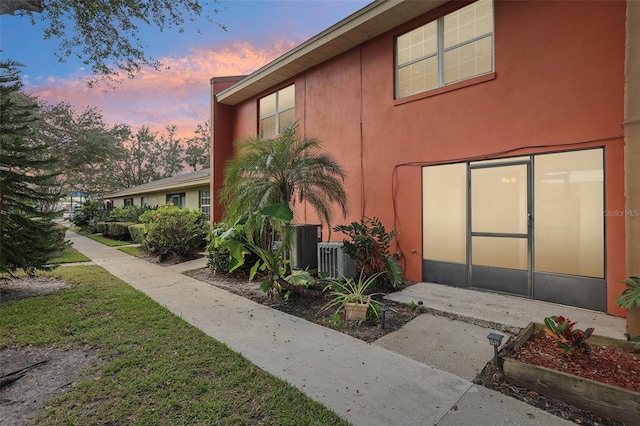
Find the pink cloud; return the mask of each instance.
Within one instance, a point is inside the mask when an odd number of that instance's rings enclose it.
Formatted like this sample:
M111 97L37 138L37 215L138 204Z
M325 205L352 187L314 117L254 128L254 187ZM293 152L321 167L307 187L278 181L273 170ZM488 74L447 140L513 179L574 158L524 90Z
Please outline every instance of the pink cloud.
M105 121L110 125L118 123L128 124L135 130L145 125L156 131L162 131L167 124L176 124L179 137L191 137L197 124L208 120L210 107L210 93L209 82L212 77L249 74L294 47L296 42L282 40L267 46L258 46L245 42L237 42L209 48L192 49L183 57L165 57L160 59L165 68L161 71L147 70L135 78L122 81L114 88L99 86L90 89L85 83L89 77L77 77L63 78L49 77L35 82L26 80L28 92L50 103L69 102L79 110L89 105L95 105L102 111Z

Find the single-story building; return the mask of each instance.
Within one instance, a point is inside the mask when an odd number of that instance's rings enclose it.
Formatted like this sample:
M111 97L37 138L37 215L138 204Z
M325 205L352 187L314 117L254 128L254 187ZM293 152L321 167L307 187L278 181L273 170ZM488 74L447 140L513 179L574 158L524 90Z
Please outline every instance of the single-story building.
M343 223L374 216L399 233L395 247L406 279L509 294L624 315L614 302L624 287L620 281L630 275L640 275L640 17L640 1L517 1L377 0L247 76L218 76L211 78L212 170L213 221L221 219L224 207L214 203L221 188L225 163L234 152L234 142L251 133L271 137L294 118L303 136L317 137L348 172L345 186L350 202L350 215ZM297 206L295 220L299 223L319 223L311 208Z
M175 176L128 188L105 195L102 200L112 207L123 207L131 205L142 206L160 206L170 203L178 206L201 210L210 221L211 204L210 189L210 168Z

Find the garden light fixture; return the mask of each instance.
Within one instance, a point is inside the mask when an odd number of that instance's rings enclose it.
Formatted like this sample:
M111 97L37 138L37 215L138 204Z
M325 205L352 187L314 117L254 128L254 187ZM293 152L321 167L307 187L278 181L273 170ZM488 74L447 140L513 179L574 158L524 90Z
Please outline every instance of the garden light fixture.
M494 365L498 366L497 362L498 354L498 348L503 340L504 336L500 334L491 332L487 337L490 343L494 348Z
M384 329L385 329L386 312L387 312L388 306L385 302L381 302L379 303L381 310L381 328Z

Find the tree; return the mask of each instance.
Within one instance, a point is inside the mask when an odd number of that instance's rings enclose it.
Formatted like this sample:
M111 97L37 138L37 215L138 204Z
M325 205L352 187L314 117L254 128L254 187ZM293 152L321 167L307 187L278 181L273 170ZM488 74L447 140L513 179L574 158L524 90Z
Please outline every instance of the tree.
M169 177L179 174L184 168L182 155L184 151L182 139L176 139L176 134L177 126L169 124L165 128L167 135L161 135L159 141L155 141L155 150L159 153L158 160L160 169L163 177Z
M38 137L58 150L60 164L65 173L59 177L58 182L63 192L79 191L88 194L98 194L107 192L113 189L113 168L112 159L117 156L116 138L104 122L101 112L95 107L86 107L78 113L67 101L55 105L41 104L39 115L41 119L35 129Z
M161 135L158 141L158 135L154 133L146 126L141 127L135 134L128 125L116 125L112 132L119 146L119 155L113 160L115 165L113 176L118 188L125 188L139 185L179 174L184 169L182 156L183 152L182 141L175 138L176 126L172 125L166 126L167 134Z
M119 125L114 131L117 136L117 140L120 144L119 149L119 155L117 161L117 172L115 178L119 188L125 188L139 185L150 182L158 178L155 170L158 160L156 155L152 152L151 148L152 144L155 140L155 136L148 127L143 126L134 135L129 125Z
M236 149L235 156L227 162L220 200L226 206L225 221L231 225L245 214L258 211L269 205L283 203L293 210L296 202L307 202L316 212L321 220L331 229L331 205L338 204L345 218L347 213L347 196L342 184L345 175L340 165L331 155L321 152L319 142L316 138L299 137L296 124L285 129L276 139L264 139L259 136L250 137L240 142ZM270 233L264 223L248 224L248 232L259 232L264 236ZM288 226L282 229L283 244L287 244ZM251 218L258 217L252 214Z
M161 32L166 29L177 28L179 32L183 32L187 24L202 15L210 22L214 23L211 14L218 14L218 10L209 6L217 1L201 3L197 0L151 0L143 2L131 0L114 1L110 0L95 0L91 1L65 0L50 1L40 0L3 0L0 4L0 14L8 14L28 17L32 25L38 20L47 24L43 34L44 39L58 38L61 42L58 50L54 53L61 62L72 56L79 58L89 67L95 75L106 77L117 77L121 71L130 77L140 72L143 65L151 66L155 69L160 69L162 65L159 61L145 54L144 45L138 34L138 25L142 23L156 28ZM226 31L223 25L215 24L221 28ZM206 10L203 4L210 8Z
M56 169L57 160L54 148L36 137L33 127L37 121L37 113L38 105L30 98L21 93L22 84L16 62L0 62L0 273L12 273L17 270L22 269L30 273L44 266L51 254L63 246L53 220L57 213L49 208L60 199L60 193L50 190L55 186L58 173Z
M198 124L194 132L194 136L186 141L187 145L185 153L185 161L194 171L198 170L198 165L202 169L210 168L210 130L210 122L208 121L203 124Z

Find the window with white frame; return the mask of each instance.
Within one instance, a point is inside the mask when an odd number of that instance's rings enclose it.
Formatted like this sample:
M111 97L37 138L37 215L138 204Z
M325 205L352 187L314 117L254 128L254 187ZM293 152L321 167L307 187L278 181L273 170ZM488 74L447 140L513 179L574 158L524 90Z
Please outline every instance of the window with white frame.
M133 206L133 198L124 198L123 203L125 207L132 206Z
M433 89L487 73L493 72L493 0L480 0L475 2L397 37L396 42L396 97L401 98Z
M211 204L210 191L208 190L204 190L200 191L200 208L203 214L207 219L207 220L211 220Z
M295 85L290 85L259 100L259 133L261 137L266 138L279 134L286 127L294 123L295 119Z
M144 207L148 206L149 204L148 200L148 196L142 196L141 199L141 206Z

